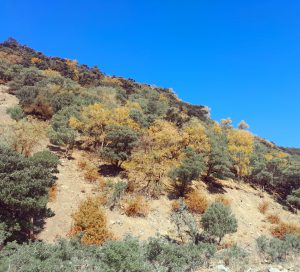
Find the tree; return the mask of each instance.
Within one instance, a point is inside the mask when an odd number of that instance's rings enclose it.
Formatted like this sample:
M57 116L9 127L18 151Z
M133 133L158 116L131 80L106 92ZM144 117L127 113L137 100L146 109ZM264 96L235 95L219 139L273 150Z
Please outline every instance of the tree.
M125 170L128 170L129 183L136 191L141 191L154 197L158 197L163 187L166 178L172 167L174 167L181 153L181 146L182 138L176 126L169 122L162 120L156 120L144 133L140 138L139 143L133 151L130 159L124 163Z
M210 151L208 155L207 162L207 168L206 177L208 178L212 176L216 178L221 178L232 177L233 175L231 171L232 164L229 153L228 148L228 141L225 133L221 130L219 131L211 130L209 133L209 137Z
M201 222L204 229L208 234L219 239L219 244L225 235L229 233L233 233L237 231L237 221L235 217L231 212L230 208L220 203L213 203L208 208L203 215L201 219Z
M196 154L194 150L190 148L188 148L185 152L185 158L178 167L174 168L170 173L170 176L173 180L174 184L174 188L179 197L184 197L186 193L187 193L192 181L198 179L200 175L204 170L205 169L205 165L203 161L203 157L200 155Z
M242 130L250 129L249 128L250 126L243 120L238 124L238 128Z
M186 147L190 147L198 153L203 153L201 154L206 155L208 154L210 150L210 146L208 137L204 125L197 119L193 118L191 121L186 124L183 128L183 145Z
M123 126L110 126L106 135L105 140L108 143L100 153L103 158L111 162L114 166L120 167L124 161L128 160L131 154L133 149L136 145L138 140L138 134L130 128Z
M247 131L243 130L233 130L233 129L228 132L228 149L230 153L233 164L233 169L235 173L237 179L241 179L250 174L250 161L251 155L253 151L253 146L254 138L252 134Z
M4 131L1 136L3 142L9 146L14 150L22 154L26 157L29 157L36 147L38 147L45 138L47 129L47 123L39 121L29 118L28 120L23 119L9 127L6 127Z
M43 219L49 215L49 212L46 206L48 194L48 190L54 183L54 179L51 173L51 169L45 168L41 160L36 157L32 161L24 157L16 152L11 150L6 147L0 146L0 221L6 224L6 228L10 234L9 240L16 240L20 242L26 241L30 239L34 239L34 234L41 229Z

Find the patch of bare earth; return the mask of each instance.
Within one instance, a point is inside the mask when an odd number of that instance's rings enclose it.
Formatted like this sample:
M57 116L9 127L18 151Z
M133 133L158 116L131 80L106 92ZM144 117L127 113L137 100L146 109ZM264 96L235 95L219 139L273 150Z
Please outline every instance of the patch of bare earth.
M60 160L61 164L58 168L59 172L57 175L57 195L55 200L48 203L48 207L56 214L54 216L46 219L46 223L42 232L38 236L39 239L49 242L53 242L59 238L66 238L71 227L72 223L72 215L77 209L81 201L94 194L94 184L88 183L84 180L82 172L78 168L77 164L80 156L78 152L74 151L73 155L73 159L69 160L64 158Z

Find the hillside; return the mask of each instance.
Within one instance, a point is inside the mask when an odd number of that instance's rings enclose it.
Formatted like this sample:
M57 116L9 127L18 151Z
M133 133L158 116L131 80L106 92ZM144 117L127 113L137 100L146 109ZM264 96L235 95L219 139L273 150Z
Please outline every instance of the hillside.
M10 39L0 45L0 192L0 233L3 267L12 262L18 272L27 256L25 246L16 247L11 251L11 241L23 242L37 241L27 247L38 248L36 252L48 252L44 260L39 254L32 256L33 267L26 267L27 271L42 265L43 269L55 260L58 266L52 271L60 271L59 264L69 271L100 271L122 271L110 265L120 262L123 271L195 271L201 267L202 271L216 271L218 263L227 266L233 271L246 271L250 267L260 267L263 272L273 262L279 262L290 271L299 270L300 234L299 216L300 200L300 157L298 148L283 148L252 134L244 120L235 129L229 118L218 121L210 119L208 107L183 102L169 89L156 87L115 76L108 76L96 67L90 68L75 61L56 57L48 57ZM68 265L60 254L50 255L48 247L53 252L61 252L68 248ZM129 234L140 239L134 240L125 236ZM129 251L134 247L141 255ZM58 242L58 238L65 238L66 242ZM39 246L38 240L47 242ZM88 264L82 265L88 257ZM135 265L126 268L131 262Z

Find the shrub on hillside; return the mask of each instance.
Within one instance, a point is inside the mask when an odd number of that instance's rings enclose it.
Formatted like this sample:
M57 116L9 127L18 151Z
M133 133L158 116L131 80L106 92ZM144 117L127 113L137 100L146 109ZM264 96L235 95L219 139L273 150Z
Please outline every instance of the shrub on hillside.
M142 196L137 196L127 200L124 204L124 209L125 213L127 216L136 217L145 217L148 215L149 211L149 207L144 197Z
M270 222L272 224L279 224L280 222L281 221L279 216L275 214L268 214L266 218L268 222Z
M237 231L237 221L235 217L232 213L229 207L227 207L220 203L212 203L208 208L203 215L201 219L201 222L204 229L208 234L214 237L217 237L220 243L221 239L227 234L229 233L233 233Z
M34 164L38 164L45 168L50 170L52 172L58 172L57 169L59 162L59 158L53 153L47 150L43 151L41 151L33 154L30 158L30 161L34 163Z
M269 208L270 204L270 203L264 200L259 204L258 208L259 210L262 214L265 214Z
M188 193L185 199L185 202L189 211L195 213L200 214L204 213L206 209L208 206L208 202L207 198L204 193L203 193L199 191L194 191L189 193Z
M264 255L272 261L285 261L290 256L296 255L300 253L300 236L299 236L288 234L283 239L273 238L270 239L264 236L260 236L256 241L259 252L263 254Z
M34 239L35 233L41 229L43 219L49 215L49 211L46 206L47 202L48 189L54 184L54 179L51 173L51 170L38 163L34 163L29 159L24 157L18 153L0 145L0 219L6 226L8 231L10 232L9 239L21 242Z
M112 239L112 235L107 227L107 221L106 216L104 212L101 208L97 199L88 198L87 200L83 201L80 205L78 209L72 216L74 222L70 231L70 236L80 235L80 239L82 243L87 245L94 244L100 245L107 240Z
M24 118L25 116L25 115L22 109L18 104L17 106L11 107L7 109L7 113L9 114L12 119L18 121Z
M271 229L271 234L275 237L281 239L287 234L289 234L300 235L300 228L294 224L293 223L279 222L278 225L277 225Z
M300 209L300 187L299 189L292 191L292 193L291 194L287 196L287 201L291 204L295 206L296 208Z
M183 198L190 188L189 188L193 180L195 180L199 177L205 166L202 156L199 155L195 153L195 151L190 148L188 148L185 152L185 158L178 167L174 168L170 173L170 177L173 179L174 185L173 183L174 190L177 195Z

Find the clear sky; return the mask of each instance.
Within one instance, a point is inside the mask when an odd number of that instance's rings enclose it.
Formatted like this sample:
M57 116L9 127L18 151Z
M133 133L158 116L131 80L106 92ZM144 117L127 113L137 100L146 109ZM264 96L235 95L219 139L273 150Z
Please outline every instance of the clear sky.
M97 0L53 0L49 1L17 0L0 0L0 41L10 37L48 55L76 59L81 63L92 65L97 64L100 69L107 74L133 78L138 81L165 87L172 87L182 100L195 104L207 105L211 108L212 118L218 120L222 118L231 117L235 125L243 118L249 123L253 132L280 145L300 147L300 0L218 0L187 0L183 1L175 0Z

